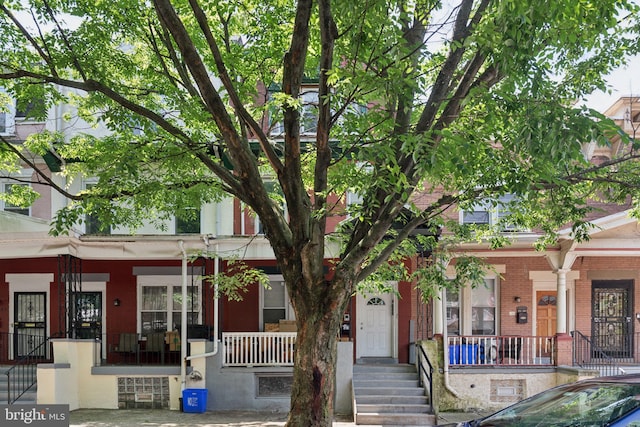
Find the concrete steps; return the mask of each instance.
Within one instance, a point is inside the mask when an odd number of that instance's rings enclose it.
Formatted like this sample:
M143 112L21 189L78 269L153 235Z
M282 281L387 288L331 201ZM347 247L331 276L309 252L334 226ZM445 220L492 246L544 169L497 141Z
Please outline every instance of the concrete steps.
M374 364L354 364L353 381L355 422L359 425L412 426L432 426L436 425L435 415L431 413L429 398L419 384L418 375L414 366L407 364L378 363Z

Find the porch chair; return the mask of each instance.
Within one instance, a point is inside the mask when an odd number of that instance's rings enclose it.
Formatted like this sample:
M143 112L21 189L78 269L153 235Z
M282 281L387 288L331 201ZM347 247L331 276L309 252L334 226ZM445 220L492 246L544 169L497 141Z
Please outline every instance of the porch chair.
M522 337L502 337L500 340L500 344L498 352L499 359L499 363L505 363L505 359L512 359L516 364L520 362L520 357L522 345Z
M138 335L135 333L120 333L118 344L113 351L117 353L123 357L127 359L134 356L137 364L138 360L138 351L139 347L138 342Z
M146 344L142 352L146 353L153 360L159 360L155 358L159 356L160 364L164 364L165 346L165 332L156 332L147 334Z

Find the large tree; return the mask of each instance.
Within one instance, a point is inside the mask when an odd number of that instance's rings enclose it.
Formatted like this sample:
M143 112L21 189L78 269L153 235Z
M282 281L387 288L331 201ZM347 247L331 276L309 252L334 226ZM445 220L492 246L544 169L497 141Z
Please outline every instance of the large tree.
M440 0L387 1L273 0L108 0L0 0L0 78L22 110L44 117L47 108L62 103L75 105L79 118L109 128L108 137L79 133L68 139L54 131L32 136L20 148L3 139L2 168L8 170L31 153L53 152L63 161L65 174L98 177L97 185L82 194L68 194L44 173L40 179L68 196L71 203L57 215L53 230L63 232L90 212L106 224L135 226L230 194L258 214L285 280L298 325L297 352L288 425L304 427L332 425L337 332L343 312L358 283L383 270L417 226L445 227L448 208L512 194L519 205L511 224L542 227L551 234L560 223L580 222L587 212L587 200L605 194L612 201L621 201L636 190L635 145L620 158L592 168L582 154L583 143L605 143L614 127L610 121L573 103L604 84L603 76L637 48L637 8L624 0L465 0L444 6ZM350 190L364 201L352 207L349 221L335 234L342 248L328 281L323 268L328 217L339 212L330 195L342 197ZM434 290L442 281L434 271L424 273L419 285ZM317 99L300 97L306 82L317 87ZM449 224L447 231L465 236L467 230Z

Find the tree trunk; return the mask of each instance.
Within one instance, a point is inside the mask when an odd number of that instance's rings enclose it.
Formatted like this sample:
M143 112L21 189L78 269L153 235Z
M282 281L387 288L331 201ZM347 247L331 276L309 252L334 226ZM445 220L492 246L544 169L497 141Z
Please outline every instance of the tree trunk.
M348 289L343 288L333 293L315 297L316 301L306 301L301 305L294 303L298 308L296 312L298 329L296 341L296 359L295 359L290 411L287 423L287 427L330 427L333 423L338 334L345 308L350 296ZM306 312L298 309L307 306Z

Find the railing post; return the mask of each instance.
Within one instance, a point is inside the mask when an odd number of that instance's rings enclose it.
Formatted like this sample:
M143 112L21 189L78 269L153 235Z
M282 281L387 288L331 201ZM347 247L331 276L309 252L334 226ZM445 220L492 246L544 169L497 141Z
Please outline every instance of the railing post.
M573 362L572 351L572 337L568 334L565 333L561 334L556 334L556 351L555 360L556 366L572 366Z

